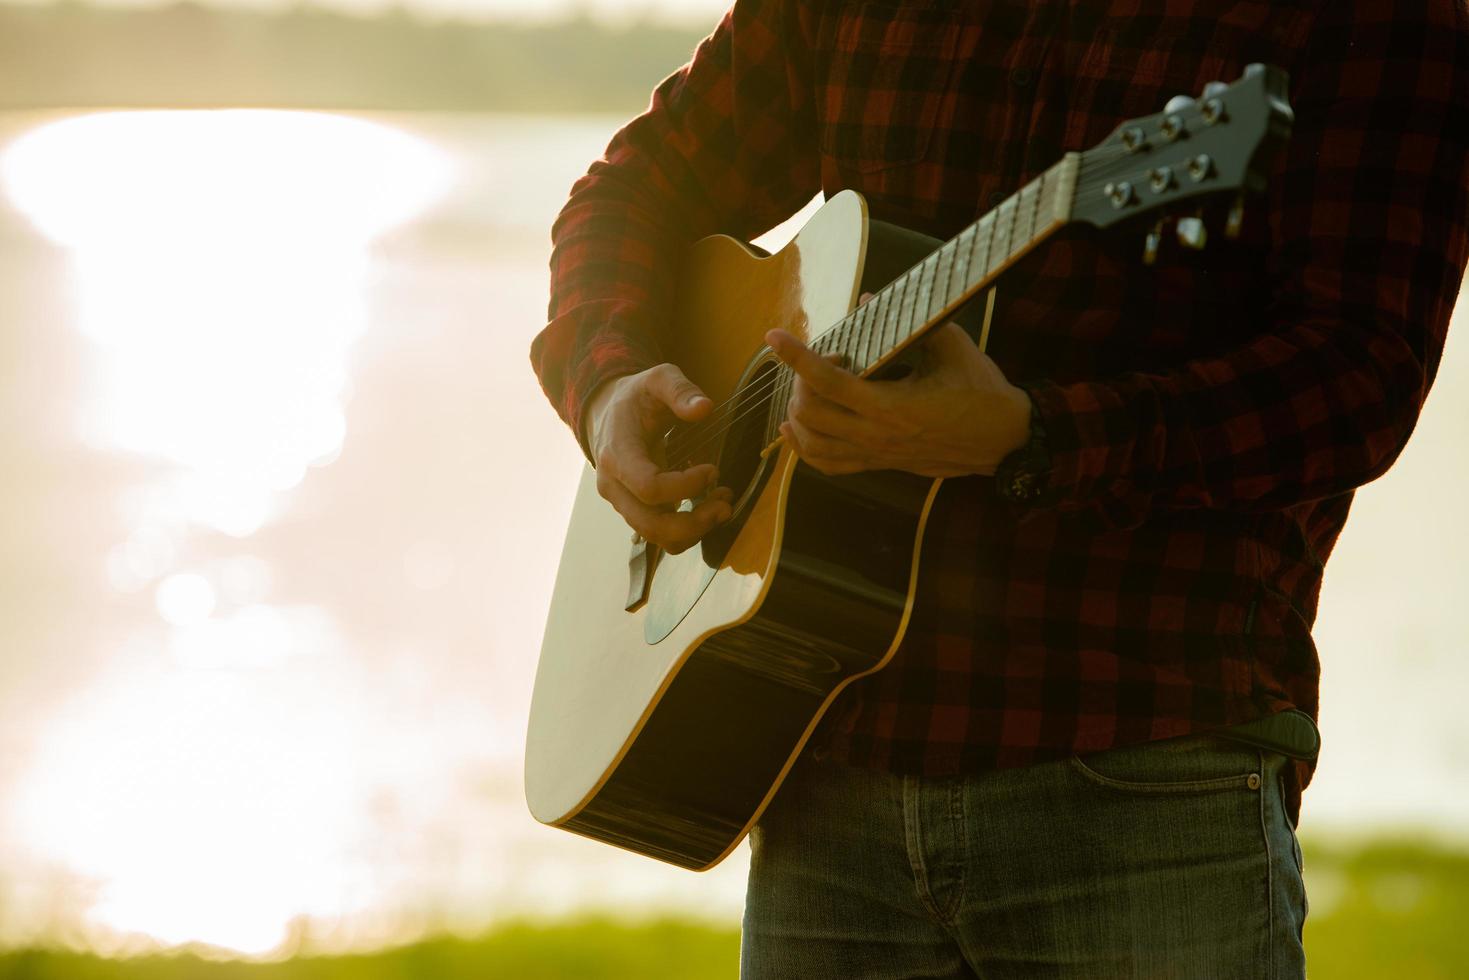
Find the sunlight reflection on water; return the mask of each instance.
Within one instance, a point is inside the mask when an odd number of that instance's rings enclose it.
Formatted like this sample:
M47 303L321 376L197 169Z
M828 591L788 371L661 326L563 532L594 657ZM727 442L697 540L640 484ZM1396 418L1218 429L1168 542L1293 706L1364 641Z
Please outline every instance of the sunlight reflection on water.
M106 353L98 393L85 418L86 434L103 445L170 459L184 467L154 520L186 519L242 538L257 530L272 516L274 496L299 484L308 466L331 460L342 446L346 351L363 331L366 250L374 237L428 207L447 185L448 165L443 155L405 134L365 121L311 113L231 110L200 112L129 112L82 116L45 126L19 139L4 156L3 177L9 196L47 235L72 251L76 265L80 328Z
M68 119L35 129L11 144L0 169L6 191L19 210L72 256L79 328L95 347L98 373L79 425L88 444L170 463L171 476L131 497L129 535L108 555L108 581L124 594L150 587L163 626L134 638L144 655L80 695L50 727L17 803L30 847L96 884L87 921L120 933L139 932L167 943L200 941L255 954L279 946L297 915L346 915L373 896L342 894L366 794L353 761L368 721L349 696L352 677L334 620L323 608L264 605L270 568L249 554L209 567L179 567L192 527L248 538L279 513L280 496L300 484L308 467L331 463L343 445L348 350L364 332L368 249L375 237L426 209L445 190L450 170L444 154L405 133L361 120L295 111L110 112ZM161 638L168 662L146 656Z

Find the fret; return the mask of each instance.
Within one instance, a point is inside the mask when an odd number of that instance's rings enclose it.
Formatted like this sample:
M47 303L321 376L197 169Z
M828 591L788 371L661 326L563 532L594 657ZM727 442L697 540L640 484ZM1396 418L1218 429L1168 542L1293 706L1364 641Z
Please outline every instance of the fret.
M1046 209L1050 188L1047 180L1048 172L1043 172L1033 181L1033 185L1036 189L1030 215L1030 230L1027 238L1033 241L1039 228L1042 211Z
M850 330L851 322L849 318L842 318L829 332L831 339L829 343L829 353L835 353L846 359L851 348L851 337Z
M849 313L844 321L847 325L847 342L844 346L844 363L848 370L855 372L860 371L863 343L863 339L860 332L859 318L860 308Z
M858 340L858 363L854 365L853 371L858 372L865 371L873 362L873 343L872 316L874 304L872 299L858 308L856 312L856 317Z
M966 291L983 282L986 277L992 250L993 238L997 220L995 212L989 212L981 221L977 230L975 259L971 263L971 270L977 270L977 275L972 271L970 281L966 283Z
M951 239L937 253L937 264L934 278L935 282L930 307L927 314L928 319L933 319L952 302L952 295L950 291L950 278L954 256L955 242Z
M970 283L968 277L970 264L972 243L979 232L979 224L975 223L966 228L955 240L955 256L953 270L951 274L951 283L957 282L957 286L951 285L950 292L951 300L956 300L968 291Z
M890 304L890 315L884 317L883 326L881 335L882 347L881 356L888 354L897 344L897 332L902 305L906 295L909 283L909 277L906 273L894 282L889 288L892 292L892 300Z
M895 326L894 346L912 336L914 330L913 317L917 296L921 292L923 276L922 265L909 270L905 277L907 284L900 311Z
M909 336L926 326L929 318L929 310L932 299L936 265L936 255L932 254L920 265L919 288L913 310L909 332Z
M985 276L990 275L1002 268L1009 258L1011 241L1016 204L1016 199L1013 195L1004 201L996 211L996 221L991 252L985 268Z
M1030 242L1033 232L1034 197L1037 187L1032 183L1023 188L1017 198L1017 208L1012 233L1011 253L1015 254L1023 251Z
M893 299L893 288L891 284L879 291L869 303L875 307L873 315L873 355L871 363L875 363L881 359L884 353L884 325L889 315Z

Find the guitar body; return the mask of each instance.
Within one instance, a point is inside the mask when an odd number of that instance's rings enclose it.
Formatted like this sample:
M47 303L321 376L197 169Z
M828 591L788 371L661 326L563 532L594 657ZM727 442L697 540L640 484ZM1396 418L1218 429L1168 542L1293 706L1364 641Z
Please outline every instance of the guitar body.
M526 793L537 820L692 869L710 868L734 849L769 802L827 706L848 682L885 665L908 623L923 525L940 481L892 472L828 478L801 464L784 445L760 459L762 424L744 437L732 429L720 454L721 478L737 492L736 516L722 533L679 555L657 558L646 602L627 610L633 533L596 490L592 470L585 471L574 507L545 634L533 700L526 758ZM849 313L858 298L867 244L866 204L852 191L834 196L781 252L763 257L729 237L706 238L692 249L680 280L676 323L687 325L670 357L720 405L762 370L763 334L776 325L802 336Z

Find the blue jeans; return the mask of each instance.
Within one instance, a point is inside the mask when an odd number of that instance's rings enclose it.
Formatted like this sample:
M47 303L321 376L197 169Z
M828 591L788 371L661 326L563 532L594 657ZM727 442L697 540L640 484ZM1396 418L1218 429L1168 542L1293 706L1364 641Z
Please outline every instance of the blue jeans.
M742 980L894 980L916 978L1283 980L1305 977L1302 931L1306 910L1298 845L1282 804L1284 757L1208 736L1192 736L1030 767L955 778L902 777L848 767L805 753L751 835L752 854L741 949Z

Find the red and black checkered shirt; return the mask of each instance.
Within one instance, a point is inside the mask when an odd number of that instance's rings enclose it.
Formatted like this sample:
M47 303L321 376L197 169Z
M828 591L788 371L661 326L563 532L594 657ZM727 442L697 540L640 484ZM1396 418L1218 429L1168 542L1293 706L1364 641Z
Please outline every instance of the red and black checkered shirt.
M1469 246L1469 14L1463 0L1268 3L1260 0L1165 0L852 3L755 0L739 3L576 185L553 230L551 318L531 356L551 402L575 428L588 395L601 381L658 363L661 331L698 327L665 322L670 269L687 243L714 232L752 238L791 214L818 191L860 190L876 217L947 239L1069 151L1094 146L1124 119L1157 112L1170 96L1238 78L1248 62L1274 63L1290 73L1294 133L1239 241L1212 240L1201 254L1169 249L1145 267L1138 240L1065 229L1002 278L989 352L1009 378L1029 388L1054 464L1046 502L1019 511L984 477L946 480L928 527L913 622L894 663L845 694L824 734L834 755L859 765L933 775L1015 766L1128 743L1217 729L1293 706L1316 714L1319 667L1311 632L1323 570L1357 487L1383 474L1405 445L1436 371Z

